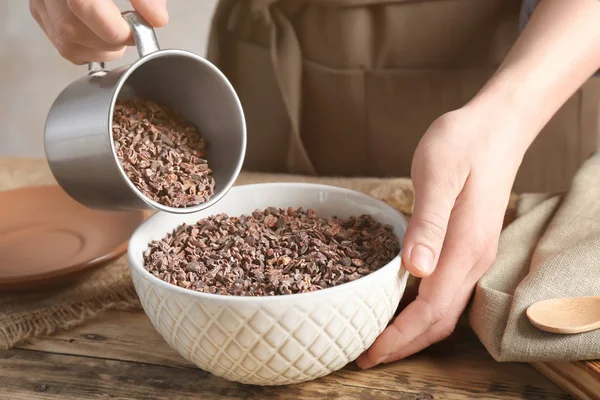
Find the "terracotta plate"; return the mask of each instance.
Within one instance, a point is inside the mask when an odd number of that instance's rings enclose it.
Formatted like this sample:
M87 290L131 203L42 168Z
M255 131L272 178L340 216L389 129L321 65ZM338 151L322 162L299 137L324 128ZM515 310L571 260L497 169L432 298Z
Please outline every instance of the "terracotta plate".
M76 272L113 259L124 253L130 236L144 218L144 213L140 211L114 212L91 210L73 200L58 186L40 186L0 192L0 289L37 289L41 284L56 283Z

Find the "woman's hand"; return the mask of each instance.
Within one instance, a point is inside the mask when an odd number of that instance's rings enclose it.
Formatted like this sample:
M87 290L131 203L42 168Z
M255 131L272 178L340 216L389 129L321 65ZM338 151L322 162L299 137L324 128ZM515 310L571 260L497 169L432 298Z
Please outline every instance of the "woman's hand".
M32 15L62 56L73 63L79 65L91 62L101 62L113 60L122 56L127 45L132 44L131 32L127 23L121 16L121 12L112 0L30 0L30 10ZM167 25L168 17L166 6L166 0L131 0L132 5L148 23L155 27Z
M521 129L518 119L505 115L498 109L474 104L444 115L434 122L421 140L413 159L412 174L415 190L415 208L405 236L402 257L404 266L414 275L423 277L416 300L409 304L375 342L370 349L357 360L359 367L366 368L404 358L450 335L467 304L477 282L493 263L512 184L528 143L518 137Z
M412 174L415 187L415 208L405 238L402 257L405 267L415 275L423 277L416 300L409 304L375 342L356 362L362 369L404 358L448 336L453 330L460 315L466 306L475 285L494 261L500 232L513 181L525 151L546 123L567 100L600 66L600 2L596 0L545 0L540 2L527 26L496 73L469 104L436 120L423 137L414 156Z

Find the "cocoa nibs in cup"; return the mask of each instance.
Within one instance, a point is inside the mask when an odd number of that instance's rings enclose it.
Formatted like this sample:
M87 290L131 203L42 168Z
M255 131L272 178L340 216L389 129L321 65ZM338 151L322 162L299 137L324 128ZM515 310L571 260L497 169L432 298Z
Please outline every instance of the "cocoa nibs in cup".
M215 183L211 171L205 158L206 145L195 126L187 122L176 111L149 101L141 100L117 101L114 110L112 128L115 149L119 160L126 174L133 184L146 196L163 205L180 208L197 205L205 202L213 196Z
M315 211L289 208L285 210L271 207L261 211L257 210L250 215L232 217L222 214L203 219L192 225L182 224L161 240L151 242L144 256L144 267L153 275L169 283L185 288L206 293L246 296L268 296L310 292L355 280L377 270L392 260L400 251L399 243L390 226L378 223L369 215L345 218L325 218L316 216Z

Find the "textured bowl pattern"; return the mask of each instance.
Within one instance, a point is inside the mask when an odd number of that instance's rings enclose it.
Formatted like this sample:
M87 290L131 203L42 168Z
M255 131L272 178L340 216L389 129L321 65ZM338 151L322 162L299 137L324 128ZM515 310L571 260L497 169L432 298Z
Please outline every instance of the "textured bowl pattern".
M258 385L277 385L295 383L315 379L342 368L369 347L391 319L404 290L408 275L401 266L399 257L374 273L350 283L312 293L270 297L239 297L202 294L169 285L146 272L140 263L143 243L138 240L136 253L130 252L133 281L143 307L156 329L171 347L202 369L229 380ZM223 212L235 215L245 211L229 208L227 200L250 187L234 188L227 197L211 209L212 213ZM172 222L156 224L149 234L152 238L161 237L180 223ZM269 203L249 205L250 209L262 208L282 202L271 199ZM401 222L399 235L403 234L406 220L398 214L395 218ZM356 204L372 205L377 200L366 197ZM361 211L351 208L337 215L356 214ZM305 199L304 206L314 208L319 214L319 207ZM183 217L192 222L208 214ZM344 191L346 195L365 196L354 192ZM317 189L326 190L320 185L307 185ZM376 216L376 208L371 207L370 212ZM283 199L285 206L293 203ZM135 234L131 244L136 247ZM332 201L331 196L326 196L326 202ZM337 192L343 189L330 188ZM378 207L388 207L381 203Z
M389 279L377 285L360 287L338 293L325 301L309 301L305 302L283 301L271 304L236 307L209 301L200 302L155 286L137 273L134 282L144 309L155 327L169 344L185 358L203 369L230 380L253 384L268 385L294 383L313 379L337 370L354 360L368 347L383 330L390 319L400 299L403 283L397 279Z

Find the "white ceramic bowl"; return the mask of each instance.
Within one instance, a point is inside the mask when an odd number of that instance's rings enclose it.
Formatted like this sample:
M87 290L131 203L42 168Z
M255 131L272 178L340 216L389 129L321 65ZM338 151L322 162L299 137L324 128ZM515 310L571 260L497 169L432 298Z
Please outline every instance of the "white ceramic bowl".
M160 239L182 223L192 224L202 218L219 213L235 216L272 206L286 208L290 206L314 209L319 216L345 216L370 214L377 220L391 225L401 242L407 225L406 219L397 211L385 203L360 193L330 186L294 183L275 183L235 187L220 201L208 209L196 213L180 215L157 213L141 225L131 238L129 246L129 259L134 284L144 309L154 326L172 348L202 369L229 380L258 385L278 385L302 382L326 375L343 367L354 360L373 343L391 319L404 290L408 276L398 256L376 272L352 282L310 293L267 297L243 297L207 294L181 288L167 283L153 276L143 268L143 253L151 241Z

